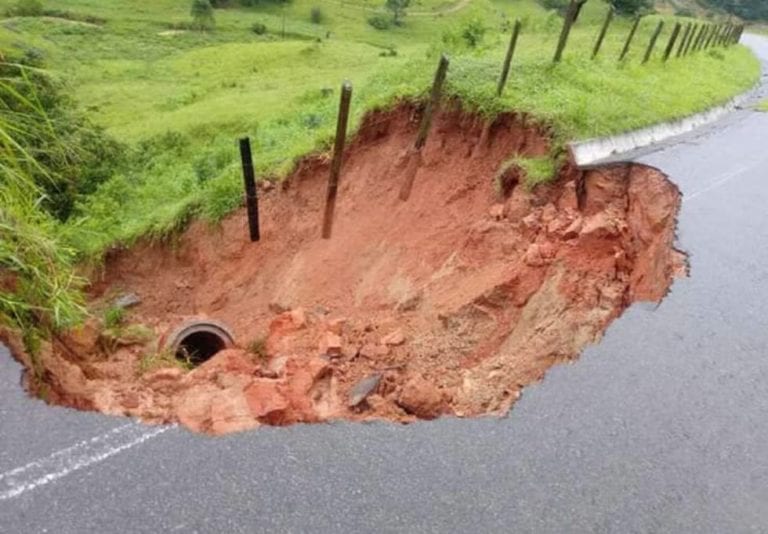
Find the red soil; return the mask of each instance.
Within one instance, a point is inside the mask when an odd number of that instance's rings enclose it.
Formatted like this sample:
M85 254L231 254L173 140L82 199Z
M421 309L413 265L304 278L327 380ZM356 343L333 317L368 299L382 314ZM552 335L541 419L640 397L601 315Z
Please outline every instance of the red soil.
M332 240L319 238L329 161L320 155L304 159L295 173L277 188L261 193L262 241L249 243L244 209L236 212L215 229L197 221L171 246L146 243L113 255L93 288L94 300L105 302L122 291L136 292L143 302L130 311L129 322L147 324L159 337L188 316L207 316L228 323L240 348L223 351L190 373L171 367L140 374L139 361L154 349L151 343L130 343L104 353L95 324L64 338L42 357L49 400L59 404L139 417L151 422L180 422L194 430L217 434L268 424L320 421L333 418L411 420L447 415L505 414L527 384L540 380L551 365L576 357L585 346L598 340L610 322L635 300L660 301L675 275L683 272L683 256L673 249L675 219L680 203L678 190L655 169L629 164L580 172L566 165L556 182L529 192L514 186L514 169L499 188L496 175L504 160L514 155L544 155L551 144L546 132L514 115L501 116L485 134L479 118L454 109L437 115L408 203L397 200L408 149L416 133L418 111L405 105L394 110L370 114L347 152L341 180ZM359 385L366 377L373 390L367 398ZM248 351L263 340L261 356ZM583 191L579 210L576 189Z

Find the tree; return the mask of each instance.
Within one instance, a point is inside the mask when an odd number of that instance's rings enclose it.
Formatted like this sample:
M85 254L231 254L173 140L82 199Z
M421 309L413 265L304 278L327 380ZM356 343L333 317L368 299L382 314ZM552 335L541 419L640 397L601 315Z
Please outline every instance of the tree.
M213 6L211 5L210 0L193 0L190 13L192 17L194 28L202 31L214 29L215 24Z
M652 0L610 0L610 2L618 14L627 15L635 15L640 12L651 9L653 6Z
M388 10L392 12L393 18L393 23L396 25L402 25L402 19L406 14L406 10L410 4L410 0L386 0L385 7Z

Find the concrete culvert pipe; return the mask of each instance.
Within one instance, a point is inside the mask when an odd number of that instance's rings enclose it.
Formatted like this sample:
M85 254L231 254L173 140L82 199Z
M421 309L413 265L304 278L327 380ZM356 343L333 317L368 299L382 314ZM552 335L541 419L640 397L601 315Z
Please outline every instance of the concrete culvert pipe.
M233 337L226 325L218 321L193 319L184 323L170 335L166 344L178 359L191 362L194 366L198 366L219 352L234 345Z

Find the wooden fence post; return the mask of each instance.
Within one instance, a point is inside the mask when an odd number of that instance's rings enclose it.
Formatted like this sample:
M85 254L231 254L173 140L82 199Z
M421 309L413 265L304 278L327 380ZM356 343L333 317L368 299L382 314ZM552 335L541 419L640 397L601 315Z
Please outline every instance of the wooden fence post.
M597 40L594 47L592 55L592 59L595 59L599 53L601 47L605 37L608 29L612 21L614 13L613 7L609 5L605 20L602 27Z
M501 75L498 83L497 92L497 96L501 96L504 90L508 77L517 42L521 28L521 23L519 19L515 21L515 22L512 34L504 61Z
M553 63L557 63L562 59L562 55L565 49L572 26L574 24L582 5L587 1L585 0L571 0L563 24L555 54L553 59Z
M239 139L239 144L246 196L246 204L250 241L255 242L260 240L258 199L249 137Z
M676 57L681 57L683 50L687 43L692 27L692 23L689 22L686 26L684 33L677 50Z
M629 51L631 43L638 28L641 18L639 15L635 20L628 35L618 61L622 61L626 56Z
M334 153L330 171L322 230L322 237L327 240L331 237L338 186L339 179L342 163L346 137L352 91L352 87L349 82L345 82L342 86L334 147Z
M664 25L664 20L658 22L658 24L654 32L651 37L642 62L644 64L648 62L650 58L656 43Z
M695 42L694 43L691 51L694 52L698 51L700 49L701 41L702 43L704 37L707 30L707 26L706 24L702 24L700 28L700 30Z
M682 27L678 21L675 26L671 35L664 53L663 60L665 63L668 59L673 49Z
M444 53L440 59L435 75L429 101L428 100L414 146L417 155L419 154L426 143L427 136L430 129L434 112L438 108L444 82L446 77L450 61ZM414 167L411 172L407 172L398 197L403 201L407 201L410 195L415 175L416 168Z
M686 56L692 50L692 46L695 41L697 37L697 34L700 30L700 26L695 22L690 36L683 51L683 55Z
M715 36L717 35L718 29L719 28L717 25L713 25L704 46L705 49L708 49L711 45L713 41Z

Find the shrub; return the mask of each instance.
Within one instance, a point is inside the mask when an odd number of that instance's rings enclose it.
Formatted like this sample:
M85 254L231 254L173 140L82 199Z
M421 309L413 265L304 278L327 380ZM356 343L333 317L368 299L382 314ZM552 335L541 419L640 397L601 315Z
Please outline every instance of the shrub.
M466 22L462 28L461 35L467 45L472 48L478 47L481 43L487 30L487 29L482 20L477 17Z
M259 35L263 35L267 33L267 28L265 24L258 22L254 22L251 26L251 31L256 34Z
M33 17L44 16L45 11L41 0L19 0L6 12L10 16Z
M402 25L402 20L406 14L406 10L410 4L410 0L386 0L385 4L385 8L392 13L392 23L398 26Z
M211 30L215 27L215 22L213 8L209 0L193 0L190 11L194 28L202 31Z
M320 7L315 6L311 8L310 15L310 19L312 23L317 24L321 24L325 18L323 13Z
M390 18L380 14L369 17L367 21L369 25L378 30L386 30L390 28L391 24Z

